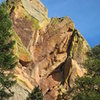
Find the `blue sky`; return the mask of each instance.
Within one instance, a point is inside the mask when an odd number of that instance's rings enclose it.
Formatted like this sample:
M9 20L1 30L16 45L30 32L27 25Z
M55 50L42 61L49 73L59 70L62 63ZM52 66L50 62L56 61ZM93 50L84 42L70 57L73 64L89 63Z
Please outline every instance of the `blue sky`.
M61 17L68 16L72 19L75 24L76 29L78 29L82 34L88 42L91 47L96 46L94 45L100 44L100 28L99 30L100 24L100 0L41 0L44 5L48 8L48 15L50 18L53 17ZM4 0L0 0L0 2L2 1Z
M0 3L3 1L5 0L0 0Z

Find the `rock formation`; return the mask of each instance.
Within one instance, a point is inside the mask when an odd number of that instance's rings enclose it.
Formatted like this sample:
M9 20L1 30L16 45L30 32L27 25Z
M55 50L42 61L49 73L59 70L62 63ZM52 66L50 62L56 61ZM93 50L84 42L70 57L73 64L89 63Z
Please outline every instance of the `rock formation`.
M22 3L25 9L29 14L37 19L41 22L45 19L48 18L48 10L47 10L45 6L44 8L44 5L39 1L41 0L22 0Z
M15 95L10 99L13 100L24 100L27 96L28 92L29 92L33 89L35 85L39 85L42 90L44 96L44 100L57 100L58 95L62 95L67 89L72 87L77 76L83 76L85 72L86 74L85 66L83 66L84 61L85 62L86 58L86 54L89 49L88 43L86 41L83 37L77 29L76 31L74 24L71 19L67 17L59 18L53 18L49 19L47 15L47 10L40 1L41 0L7 0L8 8L8 10L10 13L11 18L13 22L13 29L12 34L13 32L13 38L16 42L14 51L16 55L18 58L18 64L15 70L15 74L17 77L17 82L16 86L11 89L15 91Z

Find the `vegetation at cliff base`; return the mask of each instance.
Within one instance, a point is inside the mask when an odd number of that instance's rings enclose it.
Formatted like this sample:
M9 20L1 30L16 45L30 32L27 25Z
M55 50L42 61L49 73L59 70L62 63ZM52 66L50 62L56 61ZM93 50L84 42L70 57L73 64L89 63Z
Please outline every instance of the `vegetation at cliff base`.
M14 57L13 51L13 47L15 42L11 40L11 36L12 36L10 32L8 31L10 30L12 26L12 22L11 21L8 12L7 14L7 10L6 3L2 3L0 6L0 100L4 100L9 98L9 97L13 96L14 93L12 92L10 88L17 82L14 80L13 69L15 68L16 64L15 55Z
M42 92L39 88L39 86L37 87L35 87L32 92L33 93L29 93L29 98L28 96L27 100L43 100L43 96Z
M76 80L76 84L75 87L73 87L69 92L68 90L69 99L72 98L72 100L100 100L100 45L96 46L88 53L88 60L86 62L87 70L87 74L83 77L79 78Z

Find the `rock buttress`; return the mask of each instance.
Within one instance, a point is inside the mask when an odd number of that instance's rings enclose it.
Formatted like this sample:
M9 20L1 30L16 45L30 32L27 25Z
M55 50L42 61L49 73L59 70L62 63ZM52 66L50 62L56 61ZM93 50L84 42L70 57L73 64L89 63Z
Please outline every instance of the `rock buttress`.
M16 77L17 75L17 81L20 86L24 86L30 89L31 90L33 89L35 85L39 85L43 92L44 98L44 100L53 100L57 100L58 96L58 95L62 95L66 90L68 87L72 87L76 77L78 76L82 76L85 72L83 64L85 60L86 56L86 52L90 49L86 41L82 36L75 28L74 24L71 19L67 17L61 18L54 18L50 19L50 21L45 23L45 26L43 23L41 28L39 19L38 18L34 18L35 15L33 13L33 17L25 8L25 7L21 1L22 0L15 0L17 1L15 4L14 0L6 0L8 1L8 6L11 18L13 22L14 38L16 42L16 46L15 52L18 56L19 62L17 66L15 72ZM17 95L19 97L17 93L17 91L15 91L16 96L15 96L14 100L16 100ZM36 0L36 2L41 2L38 0ZM30 2L32 1L28 0L26 1ZM22 97L21 100L25 100ZM25 95L27 94L25 91ZM33 1L32 2L35 4Z

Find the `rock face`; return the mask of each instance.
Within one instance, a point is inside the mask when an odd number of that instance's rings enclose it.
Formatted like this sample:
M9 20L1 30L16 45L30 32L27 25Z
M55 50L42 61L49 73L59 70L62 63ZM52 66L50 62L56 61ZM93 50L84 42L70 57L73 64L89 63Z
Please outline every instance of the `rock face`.
M45 6L44 8L44 5L39 1L41 0L22 0L22 3L25 9L29 14L37 19L41 22L45 19L48 18L48 10L47 10Z
M8 3L8 8L10 12L11 18L13 22L13 28L14 32L15 32L13 36L16 42L15 50L15 54L17 54L19 62L17 66L15 71L15 75L17 76L18 85L17 85L18 91L17 90L16 92L16 85L13 90L14 90L16 95L11 99L15 100L19 100L17 99L20 98L20 100L25 100L25 97L27 97L28 91L26 94L25 90L29 91L33 89L35 85L39 85L42 90L44 96L44 100L57 100L58 96L58 95L62 95L62 94L67 91L65 90L72 87L77 76L83 76L85 72L86 74L85 66L83 66L84 61L85 62L86 58L86 54L89 49L89 47L86 41L79 32L75 28L74 24L71 19L67 17L61 18L51 18L50 21L45 22L45 26L43 23L42 28L39 23L40 23L48 18L47 15L47 11L43 5L39 0L17 0L16 3L12 0L8 0L7 5ZM18 94L18 92L19 91L22 91L25 95L22 94Z
M30 90L28 88L21 86L18 84L16 84L16 85L12 87L12 91L16 91L14 92L14 96L8 100L26 100L26 98Z

